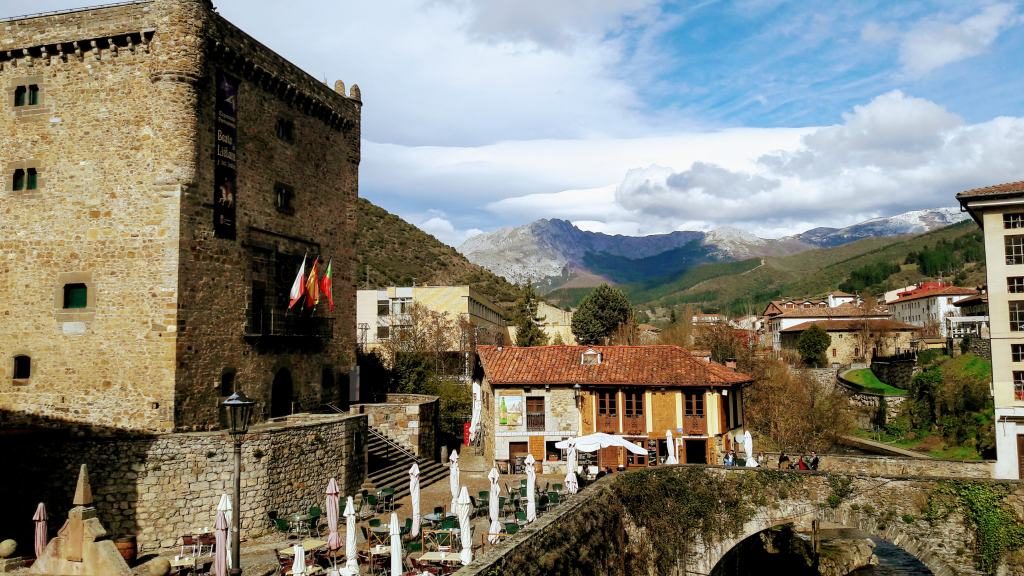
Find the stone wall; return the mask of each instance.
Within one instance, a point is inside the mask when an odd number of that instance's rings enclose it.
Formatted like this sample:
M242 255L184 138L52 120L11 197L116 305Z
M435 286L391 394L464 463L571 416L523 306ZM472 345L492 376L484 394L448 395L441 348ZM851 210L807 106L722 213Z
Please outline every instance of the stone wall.
M60 527L70 506L79 465L87 463L99 518L112 535L137 534L141 550L174 547L180 536L212 525L221 493L232 493L233 443L225 432L182 433L130 438L71 438L58 432L6 436L0 444L7 460L18 463L18 473L5 475L0 483L8 507L0 522L0 538L13 537L24 543L31 543L31 522L26 522L40 500L48 507L51 533ZM284 515L307 509L311 504L323 506L324 490L330 477L336 478L343 494L355 494L365 478L366 417L360 415L305 416L278 423L267 423L251 428L243 446L241 486L243 539L268 530L267 512L275 510Z
M350 408L350 413L366 415L369 426L376 428L387 436L411 448L416 455L428 459L436 459L438 455L437 432L439 421L439 400L436 396L409 394L387 394L386 403L374 404L353 404Z
M883 425L885 422L879 422L878 413L881 396L850 391L849 396L849 402L856 409L855 416L859 428L870 429L874 424ZM886 396L886 423L899 415L900 409L907 397L901 396Z
M988 360L991 362L992 358L991 345L991 340L987 338L972 337L968 339L967 348L967 352L972 353Z
M879 380L892 386L906 390L910 385L916 363L916 359L908 360L889 360L883 361L873 360L871 364L871 370Z

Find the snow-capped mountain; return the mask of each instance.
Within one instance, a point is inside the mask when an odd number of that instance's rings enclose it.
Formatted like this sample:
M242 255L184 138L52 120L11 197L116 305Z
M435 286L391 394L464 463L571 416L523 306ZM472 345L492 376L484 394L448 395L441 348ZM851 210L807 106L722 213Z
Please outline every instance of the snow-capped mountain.
M677 273L699 262L739 260L757 257L788 255L815 248L836 246L865 238L923 233L964 220L967 216L954 207L907 212L889 217L872 219L840 229L823 227L780 239L763 239L737 228L723 227L708 232L684 231L638 237L605 234L581 230L565 220L544 219L519 227L502 229L472 237L458 248L468 259L515 283L545 282L551 287L557 287L574 277L586 276L594 280L608 279L615 282L616 270L630 268L634 279L638 268L650 269L652 273Z

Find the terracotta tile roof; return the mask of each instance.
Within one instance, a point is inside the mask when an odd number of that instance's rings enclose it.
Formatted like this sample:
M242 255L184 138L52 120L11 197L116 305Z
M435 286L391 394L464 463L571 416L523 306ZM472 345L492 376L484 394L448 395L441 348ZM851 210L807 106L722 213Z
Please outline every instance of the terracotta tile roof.
M1024 181L1006 183L964 191L955 195L958 200L977 198L1012 196L1024 194Z
M775 316L784 318L805 317L829 318L846 317L883 316L889 314L887 310L883 308L876 308L872 310L866 310L860 307L849 304L844 304L834 307L817 307L785 309L783 313Z
M945 296L952 296L973 295L977 294L977 290L954 286L945 286L947 287L936 288L928 290L917 291L898 298L889 304L899 303L926 298Z
M854 297L854 295L843 291L841 290L836 290L832 292L831 291L830 295L836 297Z
M651 386L720 386L753 382L751 376L737 372L719 364L694 357L691 352L678 346L666 345L644 346L567 346L511 347L479 346L478 351L485 375L490 383L504 385L569 385L573 384ZM601 354L600 364L582 365L582 355L589 347Z
M979 293L974 295L973 295L955 302L953 305L956 306L961 307L979 304L987 304L988 300L987 294L983 293Z
M869 330L874 332L887 331L920 330L921 327L889 319L869 319L865 320L825 320L805 322L780 331L786 333L802 332L816 324L828 332L857 331L863 329L865 321L867 323Z

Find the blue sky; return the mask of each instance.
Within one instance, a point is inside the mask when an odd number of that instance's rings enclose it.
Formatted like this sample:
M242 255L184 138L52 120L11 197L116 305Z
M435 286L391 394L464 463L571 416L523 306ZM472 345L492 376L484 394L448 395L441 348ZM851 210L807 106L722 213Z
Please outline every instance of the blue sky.
M907 210L953 205L955 191L1024 177L1024 8L1020 2L806 1L759 0L671 2L646 0L396 0L378 2L215 0L221 14L319 79L360 84L364 101L360 194L453 245L478 232L544 218L566 218L590 230L634 234L733 226L769 238L821 225L838 226ZM82 0L4 0L0 16L77 6Z

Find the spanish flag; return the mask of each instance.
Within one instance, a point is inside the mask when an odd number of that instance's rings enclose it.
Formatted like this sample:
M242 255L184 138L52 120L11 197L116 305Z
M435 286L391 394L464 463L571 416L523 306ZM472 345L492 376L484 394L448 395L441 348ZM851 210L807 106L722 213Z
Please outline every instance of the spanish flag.
M332 259L327 266L323 276L320 281L320 293L326 298L330 312L334 312L334 305L332 293Z
M305 292L305 286L304 282L305 272L305 265L306 257L304 256L303 260L290 292L289 297L290 299L288 307L289 310L295 306L302 298Z
M312 266L305 286L306 298L306 307L312 310L319 301L319 280L317 267L319 259L315 259Z

